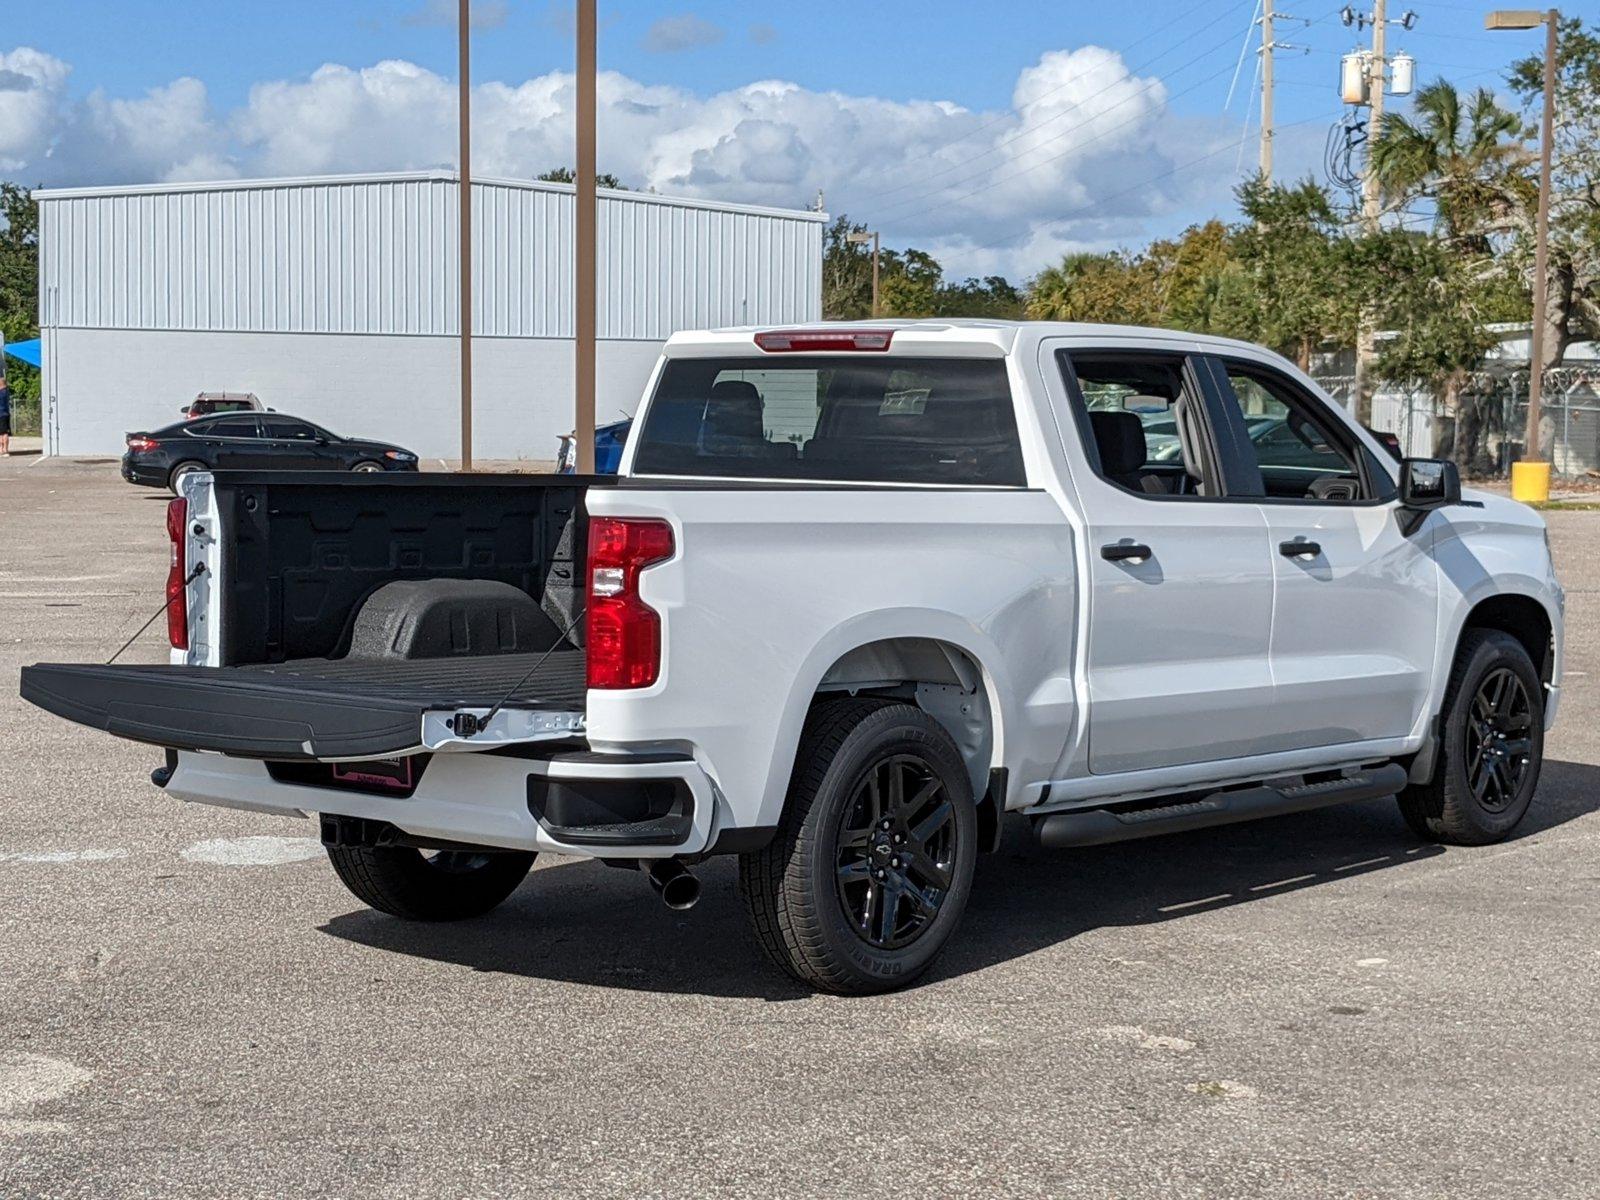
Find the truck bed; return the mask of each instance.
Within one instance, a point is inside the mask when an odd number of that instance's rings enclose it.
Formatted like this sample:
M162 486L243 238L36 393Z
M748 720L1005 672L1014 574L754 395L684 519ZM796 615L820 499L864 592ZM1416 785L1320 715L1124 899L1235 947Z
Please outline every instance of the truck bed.
M545 655L536 653L412 660L307 659L219 668L161 665L40 664L22 669L21 696L53 713L118 736L174 749L217 751L234 755L285 761L336 760L400 754L418 748L424 711L485 708L505 700L505 709L582 713L585 699L585 655L583 649L563 647Z

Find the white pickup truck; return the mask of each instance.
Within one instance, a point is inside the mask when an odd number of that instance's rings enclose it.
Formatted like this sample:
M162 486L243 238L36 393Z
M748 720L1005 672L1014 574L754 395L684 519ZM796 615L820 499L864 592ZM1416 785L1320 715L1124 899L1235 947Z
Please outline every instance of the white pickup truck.
M38 665L23 671L22 694L62 716L167 750L153 781L181 800L318 817L334 869L361 901L409 920L468 918L505 900L542 850L644 869L669 905L693 904L697 861L732 853L757 938L777 963L810 986L842 992L884 990L913 980L947 943L969 897L976 855L995 847L1003 814L1022 814L1047 846L1088 846L1393 794L1419 837L1467 844L1505 838L1529 808L1559 694L1563 602L1539 515L1495 494L1464 494L1450 463L1398 460L1283 358L1242 342L1125 327L931 321L677 334L667 344L626 447L619 477L197 475L169 510L172 665Z

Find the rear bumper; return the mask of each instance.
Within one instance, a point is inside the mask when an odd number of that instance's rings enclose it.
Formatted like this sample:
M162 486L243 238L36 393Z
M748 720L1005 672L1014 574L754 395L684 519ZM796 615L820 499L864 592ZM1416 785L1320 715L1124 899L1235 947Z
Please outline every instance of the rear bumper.
M166 487L168 480L168 467L138 460L132 454L125 454L121 460L121 474L125 481L137 485L155 487Z
M699 854L708 848L717 829L719 808L710 778L693 759L661 755L621 756L578 755L526 758L494 753L437 754L428 762L410 796L399 796L286 782L273 778L266 761L180 751L164 790L185 801L294 817L330 814L386 822L418 838L444 842L608 858L649 858ZM577 792L607 789L667 790L682 795L681 821L596 821L591 812L584 827L555 825L542 799L563 785ZM571 820L572 805L554 814Z

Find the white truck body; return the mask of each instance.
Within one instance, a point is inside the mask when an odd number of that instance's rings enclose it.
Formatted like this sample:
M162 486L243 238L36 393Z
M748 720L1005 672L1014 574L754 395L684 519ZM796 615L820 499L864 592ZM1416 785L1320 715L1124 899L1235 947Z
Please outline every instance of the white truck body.
M319 813L386 823L416 840L607 858L686 860L763 845L781 825L807 723L820 698L845 694L896 697L931 715L959 750L974 795L992 811L1041 817L1299 777L1311 791L1385 763L1422 785L1434 775L1453 665L1468 625L1503 631L1518 641L1539 673L1542 724L1554 722L1560 693L1563 603L1539 514L1494 493L1467 491L1456 504L1420 505L1401 495L1402 465L1295 366L1262 348L1221 339L1115 326L929 321L676 334L667 344L632 431L615 486L590 486L582 499L589 521L658 522L670 529L670 553L637 573L637 598L660 618L655 678L637 687L589 685L579 703L527 711L488 705L424 710L410 745L369 757L432 754L432 763L404 798L289 779L267 757L182 748L170 758L165 788L181 799L293 815ZM999 482L943 482L966 468L959 448L936 460L935 479L804 478L807 461L824 462L821 425L784 439L757 420L734 477L649 463L672 403L671 371L734 377L729 412L808 411L763 369L804 360L826 381L868 359L933 377L931 388L875 392L870 416L922 420L939 394L939 362L1001 364L1018 459ZM539 818L530 788L598 779L680 787L690 806L672 838L576 842ZM177 670L220 666L236 566L210 475L189 479L182 561L202 569L182 582L191 635ZM701 406L699 441L673 445L688 464L710 438L712 399ZM539 745L577 739L581 753L541 756ZM592 606L605 591L598 570L582 581ZM1341 455L1349 470L1321 471L1318 455ZM785 338L811 347L804 355L772 348Z

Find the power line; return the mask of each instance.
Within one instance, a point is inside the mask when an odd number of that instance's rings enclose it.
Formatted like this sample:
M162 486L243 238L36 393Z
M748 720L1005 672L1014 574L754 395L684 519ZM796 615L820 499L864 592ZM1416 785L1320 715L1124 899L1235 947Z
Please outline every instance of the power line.
M937 201L940 205L958 203L984 191L1066 157L1144 118L1142 112L1048 158L992 180L979 187L955 197ZM990 168L985 168L936 187L924 196L909 197L888 205L889 220L904 221L931 210L933 198L943 192L989 174ZM1133 93L1094 114L1098 118L1127 104L1165 83L1157 78ZM1231 34L1173 70L1174 76L1209 57L1233 40ZM1225 66L1222 70L1204 78L1167 98L1169 100L1181 98L1227 73L1229 68ZM1077 131L1070 128L1054 135L1023 153L1032 153ZM1333 9L1307 24L1316 24L1329 19L1340 10ZM1040 128L1073 110L1066 110L1033 128ZM880 212L877 218L879 225L884 224L884 214ZM928 200L918 209L907 206ZM970 162L985 156L977 155Z

